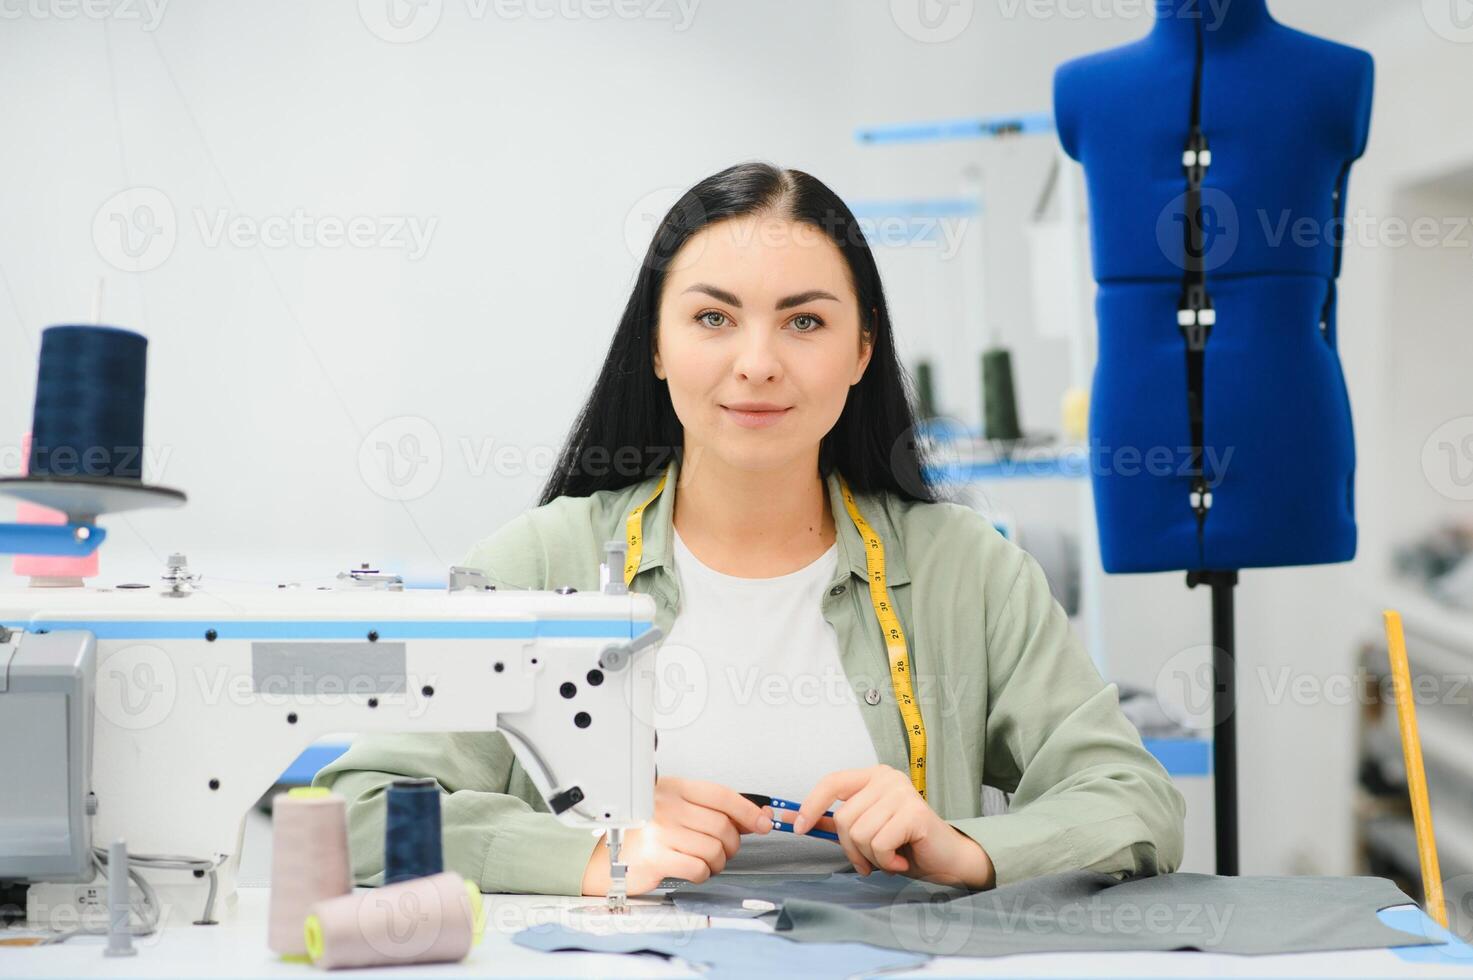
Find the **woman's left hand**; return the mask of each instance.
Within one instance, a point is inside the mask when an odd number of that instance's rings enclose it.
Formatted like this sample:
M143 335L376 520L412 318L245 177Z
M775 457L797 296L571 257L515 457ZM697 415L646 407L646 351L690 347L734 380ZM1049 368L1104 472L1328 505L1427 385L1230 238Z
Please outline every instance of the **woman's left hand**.
M824 777L803 802L794 822L794 833L807 833L838 800L845 801L832 818L842 846L857 871L864 876L877 869L932 881L962 884L972 889L991 888L995 875L990 857L978 843L942 819L917 792L907 774L884 764L868 768L836 771Z

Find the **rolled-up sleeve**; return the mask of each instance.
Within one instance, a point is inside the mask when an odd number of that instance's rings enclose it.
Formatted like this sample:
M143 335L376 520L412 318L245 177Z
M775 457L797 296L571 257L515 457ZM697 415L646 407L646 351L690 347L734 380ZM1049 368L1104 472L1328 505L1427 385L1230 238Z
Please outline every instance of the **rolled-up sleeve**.
M1013 795L1009 813L949 821L989 853L999 885L1039 875L1075 869L1090 869L1123 877L1172 872L1181 864L1184 839L1185 802L1161 764L1146 750L1135 728L1120 710L1116 685L1105 684L1051 593L1041 568L1031 555L1016 550L1017 570L999 611L986 628L988 710L985 721L984 782Z

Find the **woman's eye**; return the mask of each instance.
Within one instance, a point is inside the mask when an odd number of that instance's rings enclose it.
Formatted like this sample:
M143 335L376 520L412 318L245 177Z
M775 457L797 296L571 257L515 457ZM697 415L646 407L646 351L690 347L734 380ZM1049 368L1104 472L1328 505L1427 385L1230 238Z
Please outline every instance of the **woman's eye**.
M823 325L821 320L817 317L809 314L800 314L791 321L798 328L798 332L803 333L813 332Z
M697 315L696 320L708 326L718 328L725 325L727 319L725 315L718 311L706 311Z

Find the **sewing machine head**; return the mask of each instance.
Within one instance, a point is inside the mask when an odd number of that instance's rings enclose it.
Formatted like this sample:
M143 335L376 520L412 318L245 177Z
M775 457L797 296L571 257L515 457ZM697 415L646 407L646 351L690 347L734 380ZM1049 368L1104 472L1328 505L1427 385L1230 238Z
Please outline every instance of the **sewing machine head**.
M0 783L12 789L0 805L0 880L40 883L88 882L93 876L92 848L122 837L133 855L176 855L219 863L220 898L229 909L246 813L311 742L332 733L501 731L557 817L569 825L609 831L637 826L652 816L654 779L653 674L645 655L659 638L651 597L625 592L621 581L602 592L529 592L490 590L473 569L454 570L448 590L407 589L375 576L347 574L330 587L217 590L202 586L180 558L157 587L0 589L0 741ZM183 915L198 915L206 885L188 870L150 872ZM85 887L74 885L30 889L31 904L85 900Z

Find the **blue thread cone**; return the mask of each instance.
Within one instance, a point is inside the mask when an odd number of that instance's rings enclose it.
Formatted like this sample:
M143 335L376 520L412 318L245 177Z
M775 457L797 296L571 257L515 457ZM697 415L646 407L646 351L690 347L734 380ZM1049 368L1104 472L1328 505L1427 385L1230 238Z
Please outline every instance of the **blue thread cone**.
M432 779L395 780L388 789L385 846L385 884L441 873L444 869L443 865L439 785Z
M137 480L141 479L147 342L141 334L119 328L89 325L61 325L49 327L42 332L28 471L33 477L110 477Z

